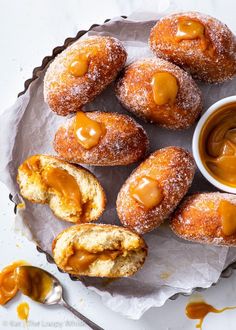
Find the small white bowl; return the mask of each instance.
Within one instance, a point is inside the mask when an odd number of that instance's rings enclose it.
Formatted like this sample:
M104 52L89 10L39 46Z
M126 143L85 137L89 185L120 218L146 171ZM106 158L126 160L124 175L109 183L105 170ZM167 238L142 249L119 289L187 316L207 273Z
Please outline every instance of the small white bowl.
M213 185L219 189L226 192L236 194L236 186L235 188L230 186L228 186L220 182L216 179L208 172L203 164L200 156L199 147L199 138L203 127L210 116L215 112L227 104L234 103L232 102L236 103L236 96L231 96L226 98L225 98L213 104L203 115L200 119L195 129L193 137L192 144L193 155L196 163L200 171L205 178Z

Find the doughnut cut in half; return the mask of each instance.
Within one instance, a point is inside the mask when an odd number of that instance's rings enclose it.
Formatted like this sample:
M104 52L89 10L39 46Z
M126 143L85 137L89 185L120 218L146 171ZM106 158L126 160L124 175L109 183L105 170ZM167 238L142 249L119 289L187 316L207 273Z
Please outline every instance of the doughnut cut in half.
M147 253L147 247L145 241L140 236L125 228L113 225L95 224L79 224L71 227L65 230L56 237L53 243L52 248L54 259L58 267L64 271L77 276L106 277L127 277L132 275L140 269L144 263Z
M19 185L21 195L33 203L48 204L51 209L57 217L63 220L75 223L95 221L99 218L105 209L106 201L106 197L103 189L96 177L86 169L80 166L77 167L59 159L59 158L46 155L34 155L25 160L18 169L17 181Z

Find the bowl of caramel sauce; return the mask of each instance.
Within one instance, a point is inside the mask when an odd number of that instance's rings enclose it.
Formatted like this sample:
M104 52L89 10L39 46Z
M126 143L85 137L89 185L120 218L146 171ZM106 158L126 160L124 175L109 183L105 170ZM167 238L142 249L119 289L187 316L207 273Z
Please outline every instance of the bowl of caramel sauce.
M231 193L236 193L236 96L231 96L221 100L212 105L204 114L199 121L195 129L192 146L194 158L199 169L205 178L212 184L219 189Z

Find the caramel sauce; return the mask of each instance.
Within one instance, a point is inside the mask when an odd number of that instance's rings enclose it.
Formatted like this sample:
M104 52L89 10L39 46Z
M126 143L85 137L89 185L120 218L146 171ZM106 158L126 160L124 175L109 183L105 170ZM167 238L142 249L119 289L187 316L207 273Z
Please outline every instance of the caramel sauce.
M198 21L190 19L183 19L178 22L178 24L176 36L179 40L190 39L195 39L204 37L204 33L205 29L203 24Z
M163 197L162 189L160 187L158 181L146 176L142 176L144 177L139 178L135 184L130 187L130 193L133 199L138 202L140 206L146 210L150 210L156 206L162 201Z
M236 232L236 205L233 204L225 200L222 200L219 205L219 211L222 221L222 229L223 233L225 236L229 236L235 234Z
M26 262L22 261L17 261L4 268L0 273L0 305L4 305L16 295L18 291L18 289L15 276L15 271L17 267L24 265L26 265Z
M29 313L29 306L27 302L24 302L20 303L17 307L17 314L19 319L27 322L28 321Z
M210 116L200 132L199 147L200 156L204 166L208 172L220 182L226 185L236 187L236 103L231 103L221 108Z
M84 113L80 111L81 112L77 112L75 119L74 126L74 133L77 140L85 149L90 149L98 144L100 139L105 135L106 131L106 130L103 124L91 119Z
M31 174L39 171L40 169L40 160L38 156L36 155L34 155L25 160L23 164L19 167L19 169L25 172L29 175L31 175Z
M22 202L22 203L17 204L17 209L24 209L25 207L25 203Z
M43 271L39 269L32 267L26 267L22 266L24 267L18 267L16 270L16 280L18 289L25 295L36 301L40 302L44 302L47 296L50 292L52 288L53 283L51 277L49 276Z
M170 279L168 278L172 275L171 274L170 272L163 272L160 274L160 278L164 280Z
M85 54L81 54L75 58L70 64L69 67L69 71L73 76L77 77L81 77L85 75L88 71L89 66L89 62L88 58Z
M81 211L81 194L79 186L75 178L65 170L57 167L49 166L48 165L44 167L40 164L40 160L39 156L35 155L29 158L21 165L19 169L24 171L30 176L37 175L36 179L39 179L45 185L45 189L49 189L54 192L58 194L66 208L68 206L77 208Z
M66 170L54 167L46 167L42 172L42 177L44 182L47 186L48 188L52 189L58 193L63 199L67 205L71 205L76 207L81 205L81 194L80 189L77 182L73 176L69 174Z
M176 40L179 42L183 40L189 40L200 39L201 41L201 46L202 50L206 50L209 44L209 42L205 35L205 29L204 25L200 22L196 20L189 19L185 18L187 19L181 19L178 23L176 35Z
M177 96L178 90L178 86L177 79L171 73L167 72L158 72L153 75L151 82L154 101L157 105L161 105L168 104L173 105L175 102Z
M83 272L87 271L92 263L99 259L100 260L115 260L118 255L122 254L122 251L118 250L105 250L101 252L97 252L95 253L84 250L79 249L75 249L75 251L73 255L68 258L67 262L67 266L71 268L75 271L78 271Z
M236 308L236 306L234 307L226 307L222 309L217 309L203 301L198 301L200 302L191 302L188 304L187 305L185 311L187 317L191 319L195 319L199 320L199 322L196 326L196 328L202 329L202 325L205 317L210 313L220 313L225 311L226 310L231 310Z

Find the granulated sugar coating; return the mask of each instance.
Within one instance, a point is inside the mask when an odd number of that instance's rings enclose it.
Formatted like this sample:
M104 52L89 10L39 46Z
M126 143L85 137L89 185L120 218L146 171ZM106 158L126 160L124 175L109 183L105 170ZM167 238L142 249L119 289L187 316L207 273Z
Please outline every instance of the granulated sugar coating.
M206 244L223 245L229 246L231 245L235 246L236 242L236 235L225 236L222 231L222 220L218 209L221 201L225 200L236 206L236 195L231 194L216 192L211 193L199 193L188 197L180 206L173 216L170 225L171 229L180 237L188 240Z
M232 78L236 73L236 42L235 37L226 25L214 18L210 16L196 12L187 12L185 13L174 14L161 18L151 31L149 42L151 49L156 56L169 60L182 67L193 75L193 77L210 83L219 83ZM204 35L208 43L208 47L204 50L201 45L201 41L199 38L191 40L176 40L176 34L179 20L190 19L195 20L203 24L205 30Z
M46 73L44 81L44 94L45 100L53 111L60 115L66 115L78 111L80 107L91 101L106 88L108 84L112 82L125 63L127 56L126 52L121 42L117 38L98 36L93 36L82 40L78 40L57 56L53 62L50 65ZM79 77L73 76L69 71L69 67L72 61L82 54L87 54L89 64L87 73Z
M117 200L117 213L123 225L132 229L141 234L148 232L159 226L173 211L187 192L192 182L195 171L195 165L192 157L188 152L181 148L177 147L166 147L155 152L140 165L131 175L126 181L119 192ZM132 197L129 192L131 185L139 178L145 176L154 178L158 183L162 191L163 197L162 201L152 209L148 210L144 210Z
M126 68L123 75L118 81L116 87L116 94L123 106L136 115L147 121L155 123L170 129L185 129L192 125L200 114L202 107L201 92L189 74L184 71L175 65L160 58L149 58L139 60L133 63ZM178 91L175 103L171 106L170 104L158 105L154 102L153 93L151 84L152 76L158 72L169 72L177 79L178 87Z

